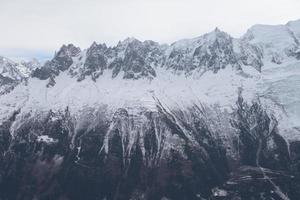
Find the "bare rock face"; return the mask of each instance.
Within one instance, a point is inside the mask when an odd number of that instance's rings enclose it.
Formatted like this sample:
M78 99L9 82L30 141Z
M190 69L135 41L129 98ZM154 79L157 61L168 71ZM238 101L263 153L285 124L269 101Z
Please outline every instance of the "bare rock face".
M106 45L98 45L95 43L93 43L91 47L87 50L86 57L87 55L86 60L85 62L83 71L82 76L92 76L93 81L94 80L100 76L107 67L107 60L104 54L107 49Z
M56 76L59 75L60 71L64 71L68 69L73 63L72 57L73 57L79 54L81 50L70 43L69 45L63 45L60 50L56 53L54 57L51 61L47 61L43 67L35 69L31 76L38 78L42 80L45 80L52 76Z
M233 47L233 38L216 28L214 31L198 38L193 39L195 40L181 41L177 42L171 45L172 46L172 50L167 60L167 68L174 68L178 70L191 71L196 69L202 71L211 70L215 72L230 65L240 70L238 59Z
M152 66L153 66L152 63L151 59L152 55L150 54L155 54L152 56L155 56L156 51L158 47L158 44L149 42L145 42L143 43L135 39L128 39L128 41L124 41L124 44L120 44L122 45L120 46L127 45L122 62L123 68L122 66L121 71L124 71L124 74L123 78L128 79L139 79L137 78L147 77L152 78L156 76L155 71ZM155 61L153 62L157 62L159 61ZM157 53L160 54L160 52Z

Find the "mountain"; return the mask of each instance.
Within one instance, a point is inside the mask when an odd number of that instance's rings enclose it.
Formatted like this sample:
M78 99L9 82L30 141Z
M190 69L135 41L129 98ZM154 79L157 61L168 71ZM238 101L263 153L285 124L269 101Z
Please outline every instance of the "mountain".
M128 38L112 47L94 42L88 49L82 49L72 44L63 45L52 59L41 65L36 61L17 63L4 58L0 61L2 86L11 88L0 94L0 199L6 200L21 199L58 199L65 200L88 199L162 199L214 199L298 199L300 184L300 62L299 50L300 21L293 21L283 25L254 25L240 38L234 38L217 28L211 32L195 38L180 40L168 45L148 40L140 41L134 38Z
M265 56L271 58L271 61L275 63L281 63L284 57L295 57L300 60L299 53L299 33L296 28L296 22L291 22L286 25L279 25L275 26L265 25L256 25L250 28L243 38L246 42L260 46L264 51Z
M39 62L36 60L31 61L27 62L24 61L20 63L15 62L7 58L3 57L0 56L0 94L3 94L9 92L17 85L21 82L29 77L30 77L32 71L36 68L40 66Z

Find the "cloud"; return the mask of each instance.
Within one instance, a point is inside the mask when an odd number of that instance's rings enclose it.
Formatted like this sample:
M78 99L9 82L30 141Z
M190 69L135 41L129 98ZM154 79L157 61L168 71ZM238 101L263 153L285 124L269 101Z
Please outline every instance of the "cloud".
M249 1L231 0L130 0L22 0L0 0L0 23L1 27L0 36L0 49L20 49L24 50L28 49L32 52L46 52L50 55L64 43L72 43L86 49L93 41L104 42L109 45L113 45L127 37L135 37L141 40L151 39L163 43L170 43L176 40L184 38L195 37L212 30L216 26L236 37L241 35L252 25L257 23L272 24L286 23L287 21L300 18L300 3L296 0L255 0ZM18 56L17 50L15 57Z

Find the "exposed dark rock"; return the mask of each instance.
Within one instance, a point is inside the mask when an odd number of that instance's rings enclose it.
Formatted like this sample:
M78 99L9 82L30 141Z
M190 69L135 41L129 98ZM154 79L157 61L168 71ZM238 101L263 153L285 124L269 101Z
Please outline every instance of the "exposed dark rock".
M228 144L221 138L221 133L215 132L208 119L209 113L204 107L195 107L184 111L177 110L167 111L160 103L158 112L143 112L136 116L130 115L126 109L118 109L110 119L103 107L97 111L93 109L84 111L81 116L73 117L68 109L58 112L48 111L37 116L33 113L21 114L16 113L6 122L0 126L0 148L1 152L0 177L0 199L16 199L105 199L202 199L280 199L274 184L279 187L282 193L292 199L297 199L300 184L299 179L299 144L295 142L290 144L291 158L288 154L286 142L278 135L274 118L270 117L258 103L251 105L246 104L240 96L238 101L232 124L237 128L237 136L241 141L238 147L231 146L237 152L238 156L226 153ZM11 124L20 119L26 119L14 131L14 137L11 136ZM232 166L233 159L240 164ZM270 146L268 141L272 141L275 144Z
M32 76L38 78L42 80L45 80L52 76L54 77L58 75L62 71L69 69L73 62L72 56L73 57L77 56L81 51L80 48L76 47L72 44L68 44L70 45L63 45L58 52L57 52L52 60L45 63L45 65L33 71Z

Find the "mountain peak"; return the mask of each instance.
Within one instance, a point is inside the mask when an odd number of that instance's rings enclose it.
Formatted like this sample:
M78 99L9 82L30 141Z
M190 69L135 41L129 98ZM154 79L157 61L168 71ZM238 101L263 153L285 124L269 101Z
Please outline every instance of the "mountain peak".
M223 32L217 27L215 27L214 32Z
M127 37L125 40L121 41L120 41L118 45L126 45L134 43L140 43L142 42L137 39L133 37Z
M96 41L94 41L90 47L94 47L98 45Z
M56 54L56 58L58 55L58 57L71 56L69 57L77 55L80 51L81 53L81 49L80 48L75 46L76 45L70 44L66 45L64 44Z
M98 48L102 49L106 49L107 47L105 43L101 44L98 44L94 41L90 47L89 49L98 49Z
M134 37L127 37L124 41L125 42L127 42L132 43L130 42L140 41Z
M225 36L223 35L230 36L229 34L221 30L220 30L217 26L214 30L204 35L215 35L216 37Z

